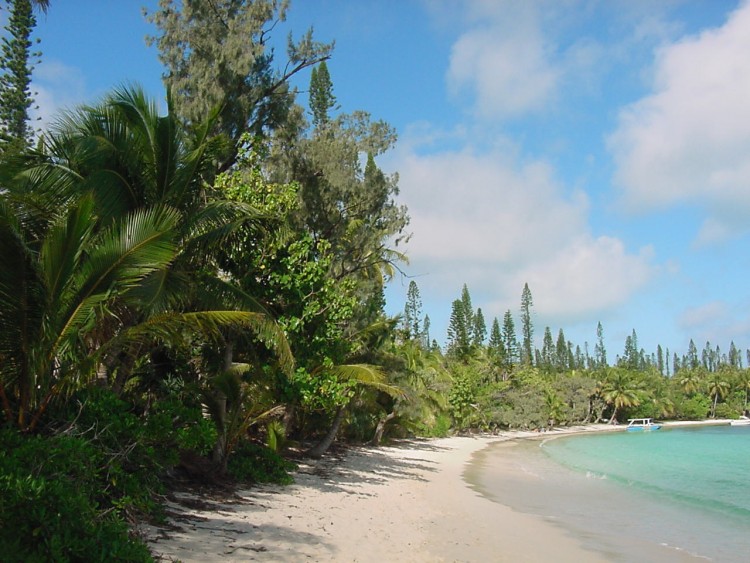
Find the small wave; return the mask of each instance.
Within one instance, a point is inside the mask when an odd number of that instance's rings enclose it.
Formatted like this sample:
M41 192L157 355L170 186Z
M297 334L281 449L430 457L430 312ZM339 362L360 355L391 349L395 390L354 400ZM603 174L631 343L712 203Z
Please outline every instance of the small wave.
M586 477L589 478L602 480L606 480L608 475L589 471L586 472Z
M690 558L700 559L708 561L712 561L712 558L707 556L692 552L688 550L662 542L660 545L665 548L678 552L687 554Z

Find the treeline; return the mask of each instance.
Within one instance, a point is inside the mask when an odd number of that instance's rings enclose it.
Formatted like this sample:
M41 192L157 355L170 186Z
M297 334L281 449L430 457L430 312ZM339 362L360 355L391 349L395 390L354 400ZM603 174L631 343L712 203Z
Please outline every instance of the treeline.
M527 284L521 294L519 332L509 309L501 322L495 317L488 332L482 308L473 309L469 288L464 284L460 297L452 302L445 351L429 335L429 318L422 315L419 289L413 280L408 289L401 335L402 346L417 346L435 362L441 362L450 377L449 402L454 428L493 430L500 428L543 428L550 425L613 422L632 417L699 419L710 417L735 418L747 409L750 390L750 370L743 368L740 352L732 342L727 355L708 344L700 358L691 340L687 355L675 356L672 371L660 345L654 354L648 355L639 347L635 331L626 338L623 352L610 364L604 341L604 331L600 322L597 327L597 337L592 356L587 343L582 347L567 341L561 328L555 340L549 327L544 328L541 348L534 346L533 297Z
M489 333L489 341L484 315L480 307L473 311L468 287L464 284L460 298L453 301L447 334L447 350L464 357L473 348L486 346L489 352L500 360L508 370L519 363L535 366L545 370L591 370L613 366L639 371L654 369L666 376L674 375L685 369L696 369L700 367L709 372L714 372L724 368L743 369L743 351L731 341L727 353L722 353L720 346L707 342L700 354L692 338L689 342L686 354L680 355L676 352L670 357L670 349L657 345L656 351L649 354L639 344L635 329L626 337L622 354L617 354L610 364L604 340L604 329L600 321L596 328L596 341L592 352L588 341L582 347L566 339L563 328L559 329L555 339L549 325L544 328L541 348L535 347L533 339L535 330L530 312L534 300L526 283L521 297L521 328L522 340L519 340L511 310L506 311L501 325L497 318L493 319ZM415 303L420 303L419 290L414 282L407 293L406 318L419 316L407 311L415 309ZM418 330L419 323L411 322L415 333L419 330L428 335L430 319L426 315L423 321L425 328ZM750 348L744 353L750 366ZM433 347L439 346L436 341L431 341Z

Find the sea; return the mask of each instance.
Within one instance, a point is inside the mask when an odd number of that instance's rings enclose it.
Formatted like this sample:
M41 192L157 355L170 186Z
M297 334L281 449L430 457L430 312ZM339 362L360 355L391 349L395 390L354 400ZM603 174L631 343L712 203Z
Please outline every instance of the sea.
M481 495L521 512L534 514L562 528L585 548L611 561L634 562L708 561L723 562L750 562L750 427L724 425L668 428L649 432L623 432L585 433L540 440L520 440L493 444L477 454L465 473L466 479Z

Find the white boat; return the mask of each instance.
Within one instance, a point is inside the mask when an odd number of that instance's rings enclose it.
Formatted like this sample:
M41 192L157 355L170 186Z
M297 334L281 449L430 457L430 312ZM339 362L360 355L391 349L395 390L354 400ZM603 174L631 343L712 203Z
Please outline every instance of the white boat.
M648 431L659 430L662 426L653 422L653 419L649 418L636 418L634 419L629 419L629 423L626 429L628 431L634 432L635 431Z
M744 415L743 414L740 418L733 420L730 421L730 425L733 426L745 426L750 425L750 418Z

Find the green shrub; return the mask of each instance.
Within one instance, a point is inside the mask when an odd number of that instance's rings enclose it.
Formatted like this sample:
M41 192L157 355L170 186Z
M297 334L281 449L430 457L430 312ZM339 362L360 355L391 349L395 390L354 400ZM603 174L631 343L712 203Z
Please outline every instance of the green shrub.
M240 481L256 483L264 483L291 484L293 480L289 472L295 469L295 465L267 447L245 441L240 443L228 461L228 472L234 478Z
M679 401L675 401L675 418L682 420L704 420L708 415L711 408L711 400L704 395L699 394Z
M98 509L97 500L103 465L102 454L80 437L60 436L50 438L34 437L23 437L12 431L1 431L0 445L7 454L0 459L0 552L5 561L41 561L150 561L151 557L146 546L130 537L127 526L117 512L102 513Z

